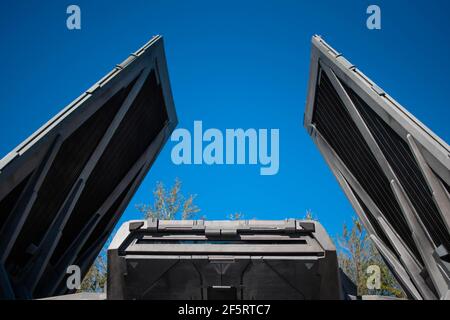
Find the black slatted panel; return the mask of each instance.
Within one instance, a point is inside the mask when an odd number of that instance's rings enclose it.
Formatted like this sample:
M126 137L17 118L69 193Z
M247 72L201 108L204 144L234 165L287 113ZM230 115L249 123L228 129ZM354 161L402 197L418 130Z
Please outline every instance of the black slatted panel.
M75 183L84 166L95 149L132 87L134 80L131 84L119 91L64 141L40 189L38 196L26 222L18 238L8 259L7 265L9 269L13 274L20 271L20 268L26 263L30 256L27 252L27 248L31 244L38 246L62 205L69 192Z
M135 176L129 184L114 202L99 222L97 226L87 242L80 251L79 255L74 264L80 266L84 263L84 259L86 258L87 249L91 248L94 242L99 240L102 232L107 232L106 227L107 225L118 211L120 206L124 200L136 178ZM52 276L53 270L50 265L47 269L45 274L41 281L38 285L34 295L37 297L43 297L51 295L65 294L67 290L66 286L62 286L63 288L60 292L58 288L56 292L43 292L43 290L47 288L46 284L48 278ZM61 281L65 284L67 279L66 277ZM83 271L88 271L86 270L82 270L83 276L85 275Z
M436 206L431 193L411 150L406 142L387 124L350 88L343 84L345 89L364 120L375 139L381 150L391 166L420 218L427 229L436 246L442 244L450 251L450 235L445 227L444 222Z
M15 206L17 202L17 201L25 187L32 173L31 173L24 179L9 193L1 200L0 205L0 230L1 230L6 220Z
M396 250L393 247L382 228L380 226L378 222L371 212L362 200L349 184L350 188L355 196L355 197L365 213L376 234L381 241L389 248L394 255L398 257Z
M313 118L313 123L361 185L371 198L395 230L408 246L415 255L420 262L420 256L408 228L404 217L392 191L389 182L371 151L332 85L325 73L320 70L320 81L317 85Z
M108 230L107 227L111 222L115 220L114 217L118 213L116 212L117 208L124 199L126 195L135 181L137 177L136 175L121 196L121 199L119 199L116 208L116 203L112 206L99 222L97 226L93 231L89 238L87 239L86 243L80 251L79 257L81 257L86 254L94 243Z
M157 83L156 75L153 70L147 78L141 90L120 125L90 176L73 212L63 231L63 234L52 258L52 262L58 261L62 254L75 238L78 232L90 218L101 206L113 190L120 182L133 165L150 145L165 125L168 119L166 111L162 89ZM139 137L131 141L129 137Z

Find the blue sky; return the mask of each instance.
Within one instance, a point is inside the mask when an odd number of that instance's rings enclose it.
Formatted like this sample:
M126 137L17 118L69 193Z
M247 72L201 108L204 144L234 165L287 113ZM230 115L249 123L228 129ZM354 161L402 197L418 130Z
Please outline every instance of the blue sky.
M0 158L8 152L155 34L164 35L172 89L181 128L193 128L193 120L202 120L204 128L280 128L280 170L276 176L260 176L258 166L177 166L171 163L170 152L175 143L169 141L126 210L122 220L141 218L134 204L152 201L152 192L157 180L171 185L176 176L183 180L183 192L197 194L197 204L208 219L222 219L234 212L242 212L246 218L273 219L304 216L306 210L311 209L332 236L340 232L343 222L350 222L353 210L322 158L302 126L307 87L311 35L319 34L411 112L446 141L450 140L448 95L450 86L447 75L450 70L449 14L450 1L388 1L203 1L61 1L45 1L16 0L0 2L1 61L2 65L0 92ZM82 30L70 31L66 28L66 7L71 4L80 5L82 17ZM382 30L366 29L366 7L371 4L380 5L382 15Z

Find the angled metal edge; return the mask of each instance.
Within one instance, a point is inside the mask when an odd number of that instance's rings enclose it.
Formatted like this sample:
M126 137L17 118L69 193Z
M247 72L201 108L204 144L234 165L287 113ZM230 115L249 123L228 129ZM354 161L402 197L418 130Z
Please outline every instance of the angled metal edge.
M343 81L352 89L387 123L396 131L399 136L407 142L407 134L411 134L417 142L423 149L423 155L429 165L446 183L450 185L450 149L449 145L435 134L411 114L396 101L377 86L358 69L324 41L320 36L316 35L312 37L312 48L310 73L318 69L319 62L327 66L335 73L337 77ZM317 75L310 74L304 123L305 128L309 131L309 123L311 125L317 79Z
M108 74L65 108L0 161L0 200L25 177L34 170L44 156L48 148L42 148L43 144L47 144L58 137L58 141L64 140L118 91L122 88L124 83L129 83L145 68L155 69L158 83L161 85L168 118L164 128L146 152L159 148L155 156L146 162L129 191L122 202L119 212L128 204L132 196L148 171L151 165L158 155L161 148L168 139L171 133L176 126L178 121L173 101L162 37L156 36L122 63L118 65ZM116 215L104 231L102 239L106 240L121 215ZM120 81L115 77L126 68L128 72L122 75ZM97 246L91 250L91 255L96 255ZM91 98L95 91L95 99ZM87 265L85 260L82 265ZM70 116L70 122L66 119ZM29 295L31 292L23 292ZM151 47L151 51L147 50Z
M47 231L39 246L39 252L33 263L33 266L22 281L28 284L27 287L34 288L40 278L43 271L55 249L62 234L59 230L62 230L66 224L74 209L76 203L84 189L85 183L89 178L96 164L111 140L113 136L141 89L146 79L150 72L150 68L145 68L142 72L126 98L98 144L80 173L75 184L58 211L50 227Z
M449 284L447 284L442 274L439 270L438 263L432 258L436 248L435 248L429 235L422 223L415 209L399 183L395 180L391 180L390 183L396 198L405 217L409 227L412 232L412 236L423 259L426 268L434 285L440 296L443 296L449 289Z
M334 73L328 66L320 66L327 75L347 110L350 116L356 125L386 176L390 180L394 180L401 186L400 182L391 166L371 132L367 125L339 80ZM411 151L432 195L432 197L441 216L447 227L447 231L450 232L450 201L445 192L444 187L440 184L438 179L426 162L415 141L411 134L408 133L406 137L407 142Z
M409 290L409 294L416 300L423 300L416 288L412 284L405 269L403 267L386 247L383 242L378 239L375 235L371 234L370 237L379 251L383 256L386 260L389 265L392 271L400 281L406 288L406 290Z
M40 159L40 163L33 173L24 189L21 193L12 211L6 220L0 231L1 235L0 240L0 263L4 264L16 239L19 234L22 227L25 222L32 207L33 206L45 176L50 168L57 153L62 143L59 135L57 135L54 140L47 149L44 157Z
M332 70L326 66L322 66L323 71L326 73L348 112L361 133L363 137L389 181L395 181L395 185L399 188L392 187L393 194L402 193L401 198L408 199L408 197L396 175L380 148L368 127L344 89L341 83ZM413 236L417 247L422 255L422 259L427 266L427 270L433 270L430 275L436 288L438 288L445 282L441 275L437 270L437 265L429 258L432 254L434 245L421 219L416 214L418 220L410 225L410 229L414 231ZM407 208L402 205L399 206L408 222L408 213L406 213ZM408 134L408 143L413 147L417 147L411 143L412 136ZM439 290L442 294L448 290L448 286L443 286L443 290ZM397 196L399 204L404 203ZM422 230L418 230L417 226L421 226ZM411 152L415 153L414 148ZM411 204L411 209L414 210ZM425 174L425 180L427 181Z
M431 169L426 162L414 138L408 133L407 138L411 150L419 167L426 182L432 194L433 200L442 218L445 223L447 228L447 232L450 232L450 199L444 187Z
M163 146L169 138L172 131L173 131L172 124L167 124L165 128L161 131L132 169L137 175L133 182L133 175L127 175L120 184L120 188L123 189L132 181L132 185L119 206L116 212L122 212L130 202L132 197L144 179L148 171L158 156ZM108 224L102 234L97 240L87 251L83 257L78 256L79 250L72 253L70 257L70 262L79 265L83 274L87 271L94 261L98 253L104 245L122 215L116 214ZM65 293L67 290L64 281L65 271L62 267L51 274L44 274L41 281L45 281L48 279L53 279L57 278L55 285L50 291L44 292L45 296L53 295L57 293ZM100 209L98 213L105 212L112 206L114 202L120 195L118 190L115 196L109 197ZM79 240L83 244L86 242L95 227L91 229L87 228ZM156 151L154 157L149 156ZM79 249L83 247L79 245ZM96 222L98 224L99 218Z
M88 89L77 98L59 112L45 124L38 129L25 140L16 147L10 153L0 160L0 171L7 165L10 159L15 158L15 154L21 155L24 151L28 149L50 130L58 125L75 109L83 102L92 95L93 92L103 87L118 73L128 65L133 60L144 52L141 47L137 52L132 54L120 64L116 65L117 66L96 83ZM148 47L161 39L161 36L157 35L152 38L144 47Z
M93 114L121 88L124 83L129 83L143 69L150 64L156 69L161 83L169 121L169 128L174 129L178 122L171 91L162 36L155 36L145 45L116 67L109 73L66 107L7 155L0 162L0 200L29 174L38 163L37 156L22 157L25 151L29 154L37 154L42 153L39 146L58 133L61 135L61 140L65 140L76 129ZM117 75L122 73L123 69L127 69L126 73L121 75L121 81L117 81ZM95 91L95 99L91 98ZM70 114L70 121L66 121ZM47 139L41 139L44 135ZM22 170L16 170L19 166Z

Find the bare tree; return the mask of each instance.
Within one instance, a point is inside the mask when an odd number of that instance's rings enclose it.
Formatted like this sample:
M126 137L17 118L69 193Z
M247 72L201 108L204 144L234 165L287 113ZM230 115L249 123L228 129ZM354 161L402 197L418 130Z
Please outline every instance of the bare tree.
M181 192L181 181L177 178L172 188L166 189L162 182L158 182L154 191L153 190L154 199L154 203L149 205L147 204L140 204L135 207L143 214L145 218L154 218L167 220L171 220L179 218L184 220L193 218L200 209L193 203L196 196L191 194L186 198Z
M401 288L373 244L359 219L353 217L350 230L344 223L342 235L338 236L338 255L340 267L355 284L357 288L358 295L366 295L370 294L395 296L403 299L405 295ZM367 282L371 274L367 271L369 266L378 266L380 271L380 288L369 289Z
M107 277L107 271L106 262L104 256L104 250L102 250L102 253L98 256L93 264L85 276L81 284L81 286L78 292L103 292L105 288Z
M181 192L181 181L177 178L170 189L166 189L162 182L158 182L154 191L154 203L149 205L143 204L137 205L136 208L143 214L144 218L154 218L170 220L180 218L184 220L187 219L192 219L200 209L193 203L196 195L190 195L186 198ZM104 248L93 264L84 278L82 282L80 291L89 292L100 292L104 291L107 277L107 273Z

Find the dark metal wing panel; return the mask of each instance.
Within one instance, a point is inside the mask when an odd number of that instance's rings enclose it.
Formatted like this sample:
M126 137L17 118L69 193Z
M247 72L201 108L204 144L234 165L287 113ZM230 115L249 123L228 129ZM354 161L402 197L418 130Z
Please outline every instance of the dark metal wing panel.
M361 218L376 245L400 282L413 297L424 299L450 298L450 266L449 262L450 242L450 197L448 191L450 180L450 147L369 79L358 69L318 36L314 36L312 42L310 77L307 103L303 124L321 152Z
M46 296L66 291L64 284L67 265L78 264L84 274L103 245L126 206L177 123L165 58L162 37L156 36L114 69L0 161L0 298L29 298Z
M350 88L344 85L347 92L372 133L386 158L399 179L413 205L428 231L436 246L443 244L446 248L450 248L450 234L446 228L442 218L433 199L432 192L429 188L415 159L413 154L405 141L390 127Z
M316 91L317 93L312 122L321 133L362 186L368 193L381 211L386 213L388 220L404 240L410 245L419 257L405 220L393 193L390 188L389 181L386 177L377 161L349 114L332 85L326 74L321 71L320 78Z

